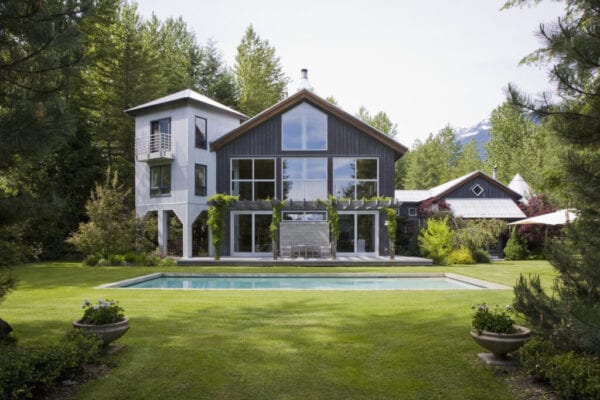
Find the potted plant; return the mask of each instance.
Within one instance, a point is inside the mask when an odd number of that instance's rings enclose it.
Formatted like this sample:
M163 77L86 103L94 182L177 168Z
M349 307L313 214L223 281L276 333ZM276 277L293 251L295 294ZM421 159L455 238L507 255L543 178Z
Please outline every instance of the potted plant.
M509 305L502 307L497 305L491 309L486 303L471 306L475 311L472 322L471 336L478 344L491 352L492 354L483 353L478 356L483 359L489 364L501 364L508 360L508 354L517 350L530 338L530 330L522 326L516 324L509 314L513 311Z
M106 299L100 299L94 304L85 299L82 304L84 311L83 317L79 320L73 322L73 327L77 329L82 329L86 331L97 335L103 342L105 347L111 342L121 337L129 329L128 318L124 316L122 308L117 301Z

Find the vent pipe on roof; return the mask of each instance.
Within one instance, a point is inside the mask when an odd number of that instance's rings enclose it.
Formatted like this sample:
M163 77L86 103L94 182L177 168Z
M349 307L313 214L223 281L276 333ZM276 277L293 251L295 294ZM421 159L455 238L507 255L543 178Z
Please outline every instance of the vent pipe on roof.
M497 164L494 164L493 169L492 178L495 180L497 180Z
M310 84L307 77L308 71L306 68L302 68L304 69L301 69L301 76L298 88L298 92L299 91L304 89L312 91L314 90L313 88Z

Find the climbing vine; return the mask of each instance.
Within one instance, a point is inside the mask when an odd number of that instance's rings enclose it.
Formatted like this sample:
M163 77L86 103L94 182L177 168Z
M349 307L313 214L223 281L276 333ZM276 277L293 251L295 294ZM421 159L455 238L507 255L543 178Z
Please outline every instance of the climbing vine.
M339 200L335 197L329 194L327 202L323 202L326 208L330 230L331 240L331 255L333 259L336 259L337 240L340 233L339 228L338 201Z
M207 223L211 233L214 250L214 256L215 260L220 260L221 246L224 237L224 231L225 218L232 202L238 200L238 197L224 194L216 194L209 198L208 222Z
M391 259L394 259L395 255L395 245L397 225L397 210L394 208L383 208L386 215L387 229L389 240L389 254Z
M285 205L285 201L273 200L272 203L273 208L272 215L272 219L271 223L269 227L270 231L270 236L272 243L273 259L277 259L279 247L279 224L281 220L281 211Z

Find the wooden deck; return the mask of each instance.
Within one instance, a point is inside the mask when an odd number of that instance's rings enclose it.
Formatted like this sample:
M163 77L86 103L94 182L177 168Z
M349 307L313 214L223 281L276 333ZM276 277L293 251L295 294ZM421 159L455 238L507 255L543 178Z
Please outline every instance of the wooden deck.
M176 264L183 266L302 266L323 267L342 266L346 267L379 266L432 266L432 260L418 257L397 256L392 261L389 257L377 256L355 255L357 256L339 256L334 260L330 258L281 258L274 260L270 257L239 257L223 256L218 262L211 257L180 258Z

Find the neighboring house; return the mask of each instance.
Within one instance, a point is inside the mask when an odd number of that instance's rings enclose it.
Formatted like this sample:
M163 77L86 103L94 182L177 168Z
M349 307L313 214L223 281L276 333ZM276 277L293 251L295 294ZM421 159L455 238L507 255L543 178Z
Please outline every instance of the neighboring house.
M192 91L183 91L128 110L136 119L136 210L140 217L157 210L159 219L159 246L165 253L167 242L166 212L174 211L183 225L183 256L187 258L212 251L206 227L207 198L218 192L239 196L240 200L230 209L222 255L245 256L269 255L271 251L269 232L272 211L264 206L266 199L288 200L282 216L285 223L317 221L328 221L325 209L316 206L316 199L326 200L329 195L354 200L377 197L394 197L394 163L408 150L405 146L306 89L302 89L245 122L246 116ZM355 200L339 211L340 238L337 247L337 254L359 254L388 255L388 242L385 221L377 202L366 203ZM199 250L197 244L199 235L206 235Z
M422 217L419 213L419 208L425 203L434 205L442 200L446 202L454 216L470 219L492 218L505 220L509 222L524 218L525 215L518 205L522 195L491 177L480 171L475 171L428 190L395 190L395 198L397 202L402 203L399 214L407 220L406 228L409 233L418 229L423 222Z

